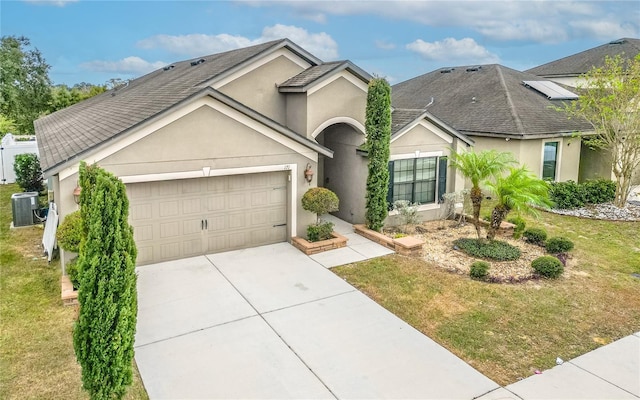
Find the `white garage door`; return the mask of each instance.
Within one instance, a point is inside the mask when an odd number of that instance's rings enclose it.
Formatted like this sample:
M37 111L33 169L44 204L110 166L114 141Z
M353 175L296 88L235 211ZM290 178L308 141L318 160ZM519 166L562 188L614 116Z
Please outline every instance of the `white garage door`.
M127 191L130 204L130 222L134 229L134 236L138 250L137 264L141 265L169 260L281 242L287 240L287 175L284 171L263 173L128 184Z

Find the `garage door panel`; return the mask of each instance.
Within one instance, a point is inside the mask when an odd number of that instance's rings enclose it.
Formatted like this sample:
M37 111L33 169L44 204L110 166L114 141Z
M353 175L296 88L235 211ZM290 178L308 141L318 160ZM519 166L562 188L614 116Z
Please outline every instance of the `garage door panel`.
M134 236L138 249L138 265L198 255L285 241L287 237L287 172L273 172L255 174L128 184L127 190L130 201L130 221L134 229Z

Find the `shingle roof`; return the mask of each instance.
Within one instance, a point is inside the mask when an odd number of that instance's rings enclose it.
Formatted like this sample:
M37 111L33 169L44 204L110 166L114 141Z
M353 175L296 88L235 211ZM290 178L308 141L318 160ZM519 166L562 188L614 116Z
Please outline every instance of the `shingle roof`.
M561 106L562 102L548 100L545 96L530 88L524 86L522 82L526 80L542 80L537 76L521 72L497 64L477 66L473 68L464 66L437 70L392 86L392 103L394 107L416 109L423 108L432 102L427 108L430 113L463 134L474 136L530 137L567 134L580 130L591 130L590 126L585 122L568 119L563 113L553 110L551 106Z
M532 68L525 72L536 75L550 77L559 76L577 76L585 73L589 71L594 67L600 67L604 65L604 61L607 56L612 57L621 54L629 58L635 57L640 51L640 39L632 38L622 38L597 47Z
M261 55L287 46L313 64L321 61L305 52L287 39L282 39L253 46L183 61L171 64L171 68L162 68L131 81L124 87L106 92L34 121L41 159L42 170L46 174L85 152L150 119L200 91L214 79L223 77ZM205 61L192 66L192 61L201 60Z
M349 61L336 61L334 62L328 62L312 66L293 77L278 85L279 91L284 92L302 92L306 91L308 87L317 81L343 70L349 70L365 82L369 81L371 77L368 73L362 70Z

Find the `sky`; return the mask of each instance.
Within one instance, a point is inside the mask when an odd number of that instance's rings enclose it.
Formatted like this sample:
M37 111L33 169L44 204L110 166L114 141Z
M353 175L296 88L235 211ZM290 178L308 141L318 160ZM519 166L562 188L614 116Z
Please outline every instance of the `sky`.
M485 1L481 0L447 1L367 1L363 0L317 1L107 1L73 0L0 0L0 31L2 35L26 36L40 52L51 67L49 75L54 84L72 85L82 82L102 85L112 78L131 79L174 62L286 37L324 61L349 60L373 75L384 77L392 84L444 67L498 63L517 70L524 70L625 37L640 37L640 1L590 1L540 0Z

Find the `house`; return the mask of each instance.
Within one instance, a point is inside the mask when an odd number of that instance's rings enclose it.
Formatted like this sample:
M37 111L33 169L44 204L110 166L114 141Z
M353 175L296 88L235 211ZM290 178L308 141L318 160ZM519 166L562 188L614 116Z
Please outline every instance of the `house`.
M306 236L306 227L315 221L315 215L302 209L300 198L310 187L323 186L333 190L340 198L339 217L353 223L364 223L367 156L359 150L365 141L364 124L367 92L370 75L349 61L324 62L289 40L282 39L226 52L173 63L114 89L37 120L35 126L42 166L61 218L78 208L73 195L78 183L79 162L95 163L119 177L126 185L139 265L291 240L295 236ZM469 147L472 141L422 110L406 112L395 110L391 153L399 169L398 190L429 192L420 198L430 202L425 213L435 213L440 206L434 193L455 190L463 181L444 162L451 148Z
M474 139L476 152L491 149L512 153L519 162L525 165L540 178L553 181L578 180L581 163L581 139L575 136L576 131L589 132L593 129L586 121L570 120L563 113L556 111L553 107L561 107L563 102L577 98L576 94L570 92L567 88L540 77L495 64L488 65L464 66L442 68L395 85L392 89L392 103L395 107L424 109L461 134Z
M526 70L525 72L571 87L577 87L580 82L580 76L588 72L594 67L600 67L604 65L606 57L613 57L620 55L625 58L631 59L640 53L640 39L632 38L621 38L607 43L563 58Z
M619 55L626 59L631 59L640 54L640 39L634 38L621 38L610 42L530 69L525 72L571 87L588 86L579 78L594 67L599 67L603 66L607 57L614 57ZM615 179L611 170L611 156L601 149L595 149L583 144L581 151L581 166L579 178L580 181L595 177L601 177L609 179ZM636 171L632 180L632 185L640 185L640 171Z

